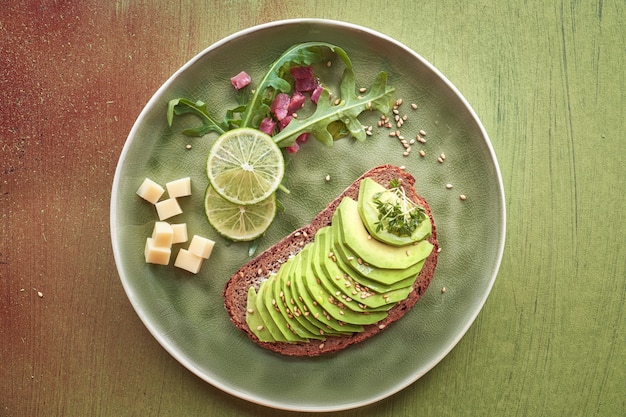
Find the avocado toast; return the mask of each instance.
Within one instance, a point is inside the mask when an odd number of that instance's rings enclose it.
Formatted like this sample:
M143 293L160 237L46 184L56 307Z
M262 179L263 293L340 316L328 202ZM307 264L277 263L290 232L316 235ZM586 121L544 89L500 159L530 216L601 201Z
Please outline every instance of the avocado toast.
M338 351L375 335L406 314L422 296L432 280L437 263L438 247L435 225L429 205L414 189L415 178L397 166L383 165L371 169L360 177L331 202L306 225L296 230L243 266L228 280L223 292L225 307L234 325L245 333L256 343L264 348L289 356L315 356ZM412 234L387 242L374 239L380 234L371 223L372 216L362 212L371 210L364 206L364 192L379 196L392 183L400 183L403 195L409 203L419 208L423 221Z

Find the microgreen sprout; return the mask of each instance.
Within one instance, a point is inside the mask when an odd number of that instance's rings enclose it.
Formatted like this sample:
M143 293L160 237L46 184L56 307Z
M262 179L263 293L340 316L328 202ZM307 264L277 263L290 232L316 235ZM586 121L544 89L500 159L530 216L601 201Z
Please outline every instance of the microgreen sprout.
M376 224L376 230L379 231L385 229L389 232L398 236L411 236L425 218L425 213L423 208L413 202L407 197L400 180L394 179L390 181L389 189L383 192L376 193L374 196L374 202L379 213L378 217L379 221ZM385 193L391 193L391 196L383 198Z

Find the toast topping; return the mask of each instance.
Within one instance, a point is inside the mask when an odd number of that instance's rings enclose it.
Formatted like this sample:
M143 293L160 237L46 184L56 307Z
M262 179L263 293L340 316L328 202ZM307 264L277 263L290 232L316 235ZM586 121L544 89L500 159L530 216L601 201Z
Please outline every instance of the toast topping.
M410 232L403 235L395 235L387 229L367 229L365 218L373 213L378 220L386 214L370 203L389 190L373 180L367 178L361 181L358 201L346 196L340 202L333 215L331 225L320 228L311 242L305 244L302 250L292 257L260 284L259 290L249 287L247 305L246 322L252 333L262 342L274 342L299 343L362 332L367 326L375 325L380 329L386 327L381 323L395 305L407 298L412 291L415 280L435 245L427 240L431 233L429 217L421 217ZM398 237L390 242L389 234ZM410 207L418 207L413 202Z

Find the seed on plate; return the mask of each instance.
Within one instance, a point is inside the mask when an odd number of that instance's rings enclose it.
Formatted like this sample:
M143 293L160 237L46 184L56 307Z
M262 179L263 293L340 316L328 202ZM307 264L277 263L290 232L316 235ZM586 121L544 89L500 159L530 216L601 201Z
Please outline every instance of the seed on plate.
M329 182L331 178L330 175L326 175L325 180L327 182Z
M445 154L443 153L442 152L440 156L442 160L445 160L446 158Z
M189 144L187 144L186 147L187 150L192 149L192 146Z
M443 159L440 157L439 156L437 160L439 163L443 163Z
M459 196L460 200L465 201L467 199L466 195L462 194Z
M453 187L453 185L449 183L447 185L446 183L446 188L448 189L452 189Z
M422 150L419 151L420 156L424 157L426 155L424 151Z
M413 103L412 102L411 106L415 111L417 108L417 104Z
M366 88L363 87L359 89L359 92L363 93L366 92Z
M424 130L420 130L419 132L421 136L426 136L426 132Z

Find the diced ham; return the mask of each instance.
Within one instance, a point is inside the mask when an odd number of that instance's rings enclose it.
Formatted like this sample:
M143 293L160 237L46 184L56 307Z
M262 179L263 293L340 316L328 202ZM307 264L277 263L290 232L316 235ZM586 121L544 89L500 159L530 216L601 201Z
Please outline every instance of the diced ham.
M318 85L313 91L311 94L311 99L316 105L322 92L323 88L321 85Z
M251 78L245 71L241 71L240 73L230 79L233 86L234 87L238 90L246 86L251 83Z
M296 153L299 149L299 144L296 142L294 142L294 144L290 146L286 147L285 148L288 153L292 154Z
M310 134L311 133L305 132L307 133L303 133L296 138L296 143L304 143L308 141Z
M292 115L288 115L282 119L278 121L279 130L283 130L291 121L293 118L293 116Z
M261 131L269 135L272 135L276 126L276 122L271 118L267 117L261 121L259 128Z
M312 77L310 78L296 79L295 82L295 90L299 92L313 92L319 85L319 84L318 80Z
M294 79L302 79L313 78L313 67L309 66L302 66L298 67L293 67L289 70Z
M297 111L303 107L305 102L306 98L302 93L296 91L292 96L288 107L288 114L291 114Z
M274 99L271 105L270 111L274 114L275 118L279 121L283 120L288 114L288 108L291 98L285 93L279 93Z

